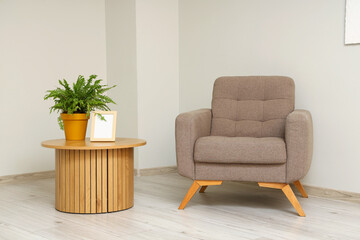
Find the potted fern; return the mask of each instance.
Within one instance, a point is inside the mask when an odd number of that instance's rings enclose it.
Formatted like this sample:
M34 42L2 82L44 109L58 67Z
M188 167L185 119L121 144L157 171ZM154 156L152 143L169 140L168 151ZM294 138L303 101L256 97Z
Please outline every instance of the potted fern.
M85 80L84 76L80 75L72 87L69 84L64 78L63 81L59 80L61 86L53 90L48 90L46 95L44 96L44 100L53 99L54 105L50 107L50 114L54 111L62 113L58 118L58 122L60 129L65 130L65 136L66 140L84 140L85 138L87 125L91 110L100 110L107 111L111 109L106 105L109 103L116 103L109 97L104 95L105 92L116 86L109 87L100 84L102 80L97 78L97 75L91 75L88 80ZM103 119L102 116L99 117Z

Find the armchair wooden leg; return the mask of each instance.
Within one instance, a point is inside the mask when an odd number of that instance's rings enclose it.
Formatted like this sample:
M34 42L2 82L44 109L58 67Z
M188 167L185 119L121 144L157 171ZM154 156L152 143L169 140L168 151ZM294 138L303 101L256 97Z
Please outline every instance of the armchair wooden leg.
M199 192L200 193L204 193L206 189L208 186L202 186Z
M178 209L181 210L183 210L187 204L191 199L196 192L200 186L198 185L196 181L194 181L189 190L185 196L183 200Z
M295 208L299 215L305 217L305 214L291 188L289 184L281 183L262 183L260 182L258 183L260 187L265 187L270 188L281 189L284 193L293 206Z
M308 198L308 196L300 181L298 180L299 181L295 181L294 184L295 186L304 198Z
M203 180L195 180L191 186L189 190L185 196L183 200L178 209L181 210L183 210L187 204L191 199L199 188L201 185L201 189L200 191L204 192L208 185L221 185L222 183L222 181Z
M305 214L302 208L293 192L289 184L288 184L282 188L282 190L286 196L298 213L301 216L305 217Z

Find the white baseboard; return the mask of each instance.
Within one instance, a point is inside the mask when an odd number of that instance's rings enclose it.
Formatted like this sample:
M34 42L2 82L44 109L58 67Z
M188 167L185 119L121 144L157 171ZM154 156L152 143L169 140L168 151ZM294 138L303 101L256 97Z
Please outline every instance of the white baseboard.
M55 177L55 170L51 170L49 171L38 172L30 173L20 174L4 176L0 176L0 184L7 183L24 181L40 179L53 178ZM150 168L146 169L134 169L134 175L138 177L143 176L159 175L164 174L173 173L177 172L177 167L175 166L171 166L169 167Z
M308 195L313 196L337 200L348 201L358 203L360 203L360 193L343 191L325 188L312 186L304 184L304 187L308 194ZM49 171L30 173L13 175L5 176L0 176L0 184L12 183L17 182L33 180L40 179L55 178L55 171ZM163 167L143 169L134 169L134 175L138 177L145 176L159 175L173 173L177 172L177 166L171 166L169 167Z
M0 176L0 184L7 183L18 182L32 180L41 179L54 178L55 176L55 170L52 170L48 171L38 172L30 173L20 174L4 176Z
M143 176L159 175L171 173L176 173L177 171L177 167L175 166L170 166L168 167L161 167L155 168L139 169L135 169L134 171L134 175L138 177Z
M360 193L343 191L325 188L312 186L304 184L303 185L309 196L314 196L319 197L336 200L348 201L358 203L360 203Z

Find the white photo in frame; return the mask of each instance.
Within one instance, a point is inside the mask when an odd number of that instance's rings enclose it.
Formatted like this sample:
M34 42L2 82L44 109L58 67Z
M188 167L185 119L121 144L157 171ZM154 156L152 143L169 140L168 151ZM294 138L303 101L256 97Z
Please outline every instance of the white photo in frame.
M90 141L115 141L116 128L116 124L117 112L115 111L95 111L91 113L91 134ZM105 121L101 119L99 115L97 114L101 114L105 119Z
M345 28L345 44L359 44L360 42L360 0L346 0L346 7Z

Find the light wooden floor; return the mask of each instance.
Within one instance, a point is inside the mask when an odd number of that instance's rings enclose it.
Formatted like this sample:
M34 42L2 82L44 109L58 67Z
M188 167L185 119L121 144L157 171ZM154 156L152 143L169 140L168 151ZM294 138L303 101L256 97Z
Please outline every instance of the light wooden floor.
M223 239L254 239L258 240L277 239L360 239L360 204L309 196L308 199L297 198L308 217L298 217L294 209L280 190L276 190L260 188L255 184L247 184L232 182L226 182L221 186L208 187L206 193L202 194L197 193L183 211L177 210L178 206L193 181L174 174L165 175L135 177L135 206L131 209L116 213L93 215L68 214L59 212L54 209L54 179L43 179L24 182L0 184L0 239L105 239Z

